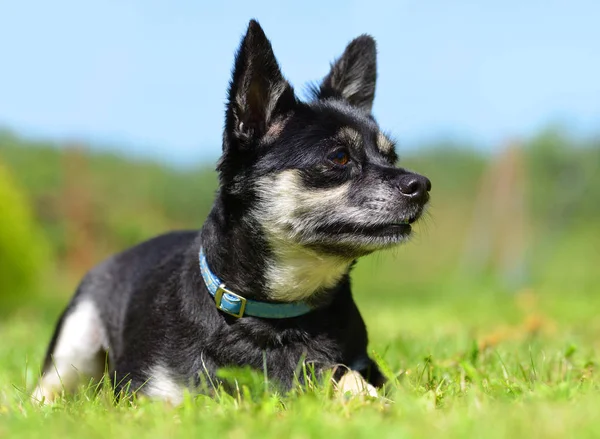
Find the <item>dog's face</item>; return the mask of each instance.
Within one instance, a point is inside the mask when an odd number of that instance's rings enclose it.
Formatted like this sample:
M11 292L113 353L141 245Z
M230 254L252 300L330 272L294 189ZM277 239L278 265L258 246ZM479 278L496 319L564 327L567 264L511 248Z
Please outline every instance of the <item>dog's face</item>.
M291 86L283 77L274 56L269 42L257 22L252 22L237 54L230 90L224 137L224 152L219 167L223 195L234 199L244 220L258 224L272 245L291 245L350 259L403 242L411 233L411 224L421 216L429 198L430 183L427 178L395 166L397 159L393 141L381 130L371 114L376 78L376 53L374 39L364 35L351 42L320 85L313 89L314 100L305 103L298 101Z

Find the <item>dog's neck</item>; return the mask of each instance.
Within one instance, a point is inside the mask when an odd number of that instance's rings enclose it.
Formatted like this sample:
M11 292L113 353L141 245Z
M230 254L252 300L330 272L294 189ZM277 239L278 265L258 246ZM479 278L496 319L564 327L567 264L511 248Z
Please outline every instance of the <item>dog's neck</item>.
M349 269L351 262L334 256L322 255L314 251L295 245L283 243L271 243L272 254L266 267L265 279L270 298L277 301L287 302L301 300L309 300L331 289L336 286Z
M232 222L233 215L226 215L222 204L216 203L202 230L201 244L204 248L210 268L225 284L227 288L247 298L266 301L287 302L306 300L310 302L324 300L327 292L333 289L348 272L352 261L332 255L323 255L311 250L293 244L282 242L268 242L262 231L258 230L259 226L241 222Z

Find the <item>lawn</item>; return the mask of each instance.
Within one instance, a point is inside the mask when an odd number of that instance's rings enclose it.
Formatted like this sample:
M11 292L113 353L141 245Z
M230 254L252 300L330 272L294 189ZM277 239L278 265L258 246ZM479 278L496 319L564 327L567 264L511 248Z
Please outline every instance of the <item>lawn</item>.
M131 162L109 156L60 155L54 148L5 148L4 156L37 208L35 212L56 259L46 269L52 272L41 290L21 295L14 289L0 289L0 438L109 437L295 437L479 437L600 437L600 383L596 377L600 356L600 235L598 231L600 180L596 171L600 149L556 148L557 136L540 137L528 151L529 218L524 219L509 198L499 201L493 192L482 198L492 203L475 209L486 158L444 149L412 161L409 167L425 172L434 182L431 212L411 243L391 254L374 255L359 263L353 276L353 290L370 333L370 351L391 379L380 400L339 399L327 384L299 387L285 396L268 391L263 373L235 373L240 394L188 397L179 408L145 400L114 402L109 388L86 389L51 406L40 407L28 401L27 390L33 388L52 328L84 268L111 253L173 227L197 227L208 211L216 183L214 172L174 171L155 164ZM15 243L14 227L5 226L7 255L20 254L7 244ZM9 296L21 305L15 312L6 312ZM475 242L487 252L471 254L468 244ZM511 279L510 269L517 267L526 275ZM20 248L36 248L36 237ZM31 277L37 279L40 265L35 263ZM128 175L132 184L122 185L122 175ZM496 173L499 185L506 173ZM2 265L0 275L6 275L8 265ZM510 214L495 219L497 211Z
M239 395L188 396L179 408L142 400L113 402L110 390L106 386L96 395L88 389L60 401L53 406L40 407L28 402L26 391L34 382L54 320L59 311L58 303L52 302L44 308L26 308L0 323L0 437L193 437L291 437L295 438L344 436L349 437L574 437L599 436L600 386L595 376L600 350L600 318L596 312L600 301L592 295L572 295L526 290L511 294L499 291L466 289L425 293L421 295L396 293L391 289L366 291L370 279L367 275L377 264L367 263L358 269L358 302L370 330L370 348L392 379L380 400L344 399L335 396L328 385L300 386L287 396L265 392L264 375L243 373L238 376Z

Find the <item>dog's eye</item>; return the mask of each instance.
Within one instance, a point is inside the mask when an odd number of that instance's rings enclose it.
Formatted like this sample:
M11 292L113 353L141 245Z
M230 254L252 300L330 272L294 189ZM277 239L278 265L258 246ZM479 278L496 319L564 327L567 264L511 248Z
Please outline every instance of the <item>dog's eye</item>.
M344 166L348 163L349 159L349 156L347 152L343 150L340 150L335 152L329 156L330 160L337 165Z

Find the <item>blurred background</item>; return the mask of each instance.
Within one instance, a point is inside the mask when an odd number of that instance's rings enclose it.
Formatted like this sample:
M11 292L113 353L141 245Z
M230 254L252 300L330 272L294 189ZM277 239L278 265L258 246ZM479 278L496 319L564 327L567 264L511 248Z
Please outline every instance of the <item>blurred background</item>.
M462 323L487 319L506 304L545 304L551 315L569 314L572 322L595 314L593 304L600 285L600 55L600 3L591 0L474 2L410 1L305 2L298 6L279 2L115 1L91 2L22 0L0 4L0 321L44 321L44 337L86 270L110 254L171 229L200 227L210 208L216 186L215 163L219 156L226 90L236 48L250 18L257 17L271 41L284 73L303 97L307 82L321 79L348 42L361 33L371 33L378 41L379 78L374 113L381 125L397 139L402 164L428 176L433 182L431 212L411 243L395 251L372 256L358 263L355 278L356 296L377 333L388 333L400 324L391 310L379 310L374 299L387 298L423 329L439 321Z

